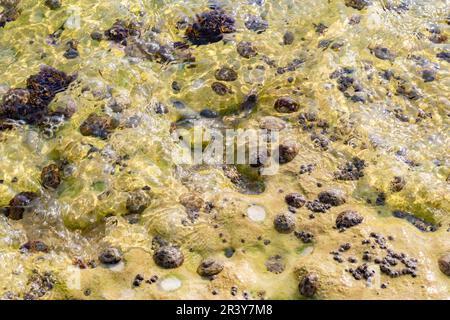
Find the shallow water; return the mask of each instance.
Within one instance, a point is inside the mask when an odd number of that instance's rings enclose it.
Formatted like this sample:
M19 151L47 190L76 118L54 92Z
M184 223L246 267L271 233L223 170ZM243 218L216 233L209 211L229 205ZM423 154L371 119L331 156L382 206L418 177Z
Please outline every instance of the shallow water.
M20 16L0 29L0 97L10 88L24 87L27 78L45 64L79 77L66 91L59 93L50 105L52 110L69 105L76 105L74 116L51 131L29 125L18 125L12 130L0 131L0 206L6 206L19 191L39 192L39 202L17 222L0 215L0 294L7 298L25 298L31 291L33 270L52 273L56 280L53 288L33 298L166 299L222 298L227 299L302 299L298 291L299 280L307 271L319 274L320 286L315 298L375 299L384 298L417 299L421 298L450 299L450 279L439 270L437 259L450 250L449 133L449 63L436 55L450 49L446 37L439 44L429 40L437 27L442 35L449 35L449 1L402 1L376 1L361 11L346 6L343 0L214 1L236 20L236 33L227 34L222 42L188 48L196 62L173 61L164 64L151 60L122 45L106 40L92 40L91 32L108 30L117 19L139 22L141 35L164 45L184 40L184 30L177 29L177 22L208 10L212 1L63 1L61 9L51 10L41 1L25 0L19 4ZM300 151L294 160L281 166L277 175L256 178L265 185L264 192L252 192L234 184L219 166L178 166L170 154L177 145L170 133L174 122L182 128L205 107L219 112L218 120L202 119L209 128L259 128L262 116L277 116L286 122L282 137L297 141ZM380 257L383 251L360 243L373 232L392 237L387 247L417 259L417 278L406 275L394 278L384 275L373 261L367 262L376 274L368 280L357 280L344 269L361 265L365 249ZM341 188L347 195L346 203L310 218L311 213L305 205L293 214L297 231L309 231L315 236L311 243L304 243L293 234L280 234L272 226L275 215L289 211L283 197L295 191L311 201L328 188ZM153 260L152 240L156 235L180 247L186 259L181 267L167 270L157 267ZM79 126L93 112L114 117L121 123L106 140L81 135ZM126 205L129 193L148 185L152 190L152 201L137 223L130 223ZM56 190L43 189L40 176L44 166L64 159L63 181ZM336 179L335 172L354 157L365 160L364 176L350 182ZM197 218L192 220L179 200L181 195L194 192L214 206L211 210L201 209ZM331 73L343 68L353 68L352 76L360 89L346 91L365 100L355 102L338 89L337 79ZM224 82L233 92L220 96L211 90L217 68L231 67L239 74L236 81ZM362 224L341 232L333 228L338 213L348 209L356 210L365 218ZM196 271L202 259L211 257L224 261L224 270L212 281L200 277ZM98 254L107 246L119 247L124 257L120 264L108 269L98 262ZM391 216L394 210L404 211L438 227L434 232L423 232L406 220ZM276 98L289 95L297 100L301 109L291 114L277 113L273 106ZM336 262L329 253L348 241L353 247L341 256L358 258L357 264ZM249 14L260 16L269 23L266 31L259 33L246 29L245 22ZM51 248L48 253L21 252L20 246L31 240L41 240ZM235 47L241 41L251 41L259 55L247 59L240 56ZM257 92L258 104L250 113L240 112L240 106L249 92ZM285 270L277 275L267 270L266 260L280 254ZM67 41L77 39L79 57L66 60ZM396 57L385 61L373 54L376 46L387 47ZM133 286L135 275L142 274L146 280L157 274L159 283ZM390 185L395 176L402 176L407 183L400 192L392 192ZM403 85L415 89L419 99L409 99L398 90ZM317 120L300 123L300 113L315 112ZM96 267L79 268L72 262L95 260ZM282 38L286 31L294 33L294 43L284 46ZM422 77L423 70L431 70L435 79L426 83ZM328 145L323 149L310 137L314 132ZM294 70L280 71L295 59L302 61ZM169 108L168 114L157 114L154 108L161 103ZM311 172L299 173L302 165L313 164ZM381 75L388 69L395 75L389 80ZM384 204L375 201L383 191L386 195ZM315 30L320 22L327 27L321 34ZM258 213L248 216L248 208L257 206ZM175 80L182 89L172 89ZM62 30L59 37L48 36ZM237 287L237 294L232 296L232 287Z

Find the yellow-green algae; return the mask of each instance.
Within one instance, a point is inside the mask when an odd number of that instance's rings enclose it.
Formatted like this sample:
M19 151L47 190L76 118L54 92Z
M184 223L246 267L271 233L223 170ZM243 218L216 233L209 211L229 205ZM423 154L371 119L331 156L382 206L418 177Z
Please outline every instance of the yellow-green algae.
M21 16L0 30L0 96L9 88L23 86L28 75L37 73L40 65L47 64L69 73L78 72L79 83L57 96L50 107L75 102L78 111L51 138L35 127L25 126L0 133L0 205L5 206L16 193L23 191L41 192L41 203L34 214L16 222L0 216L0 293L22 298L28 289L27 280L33 269L54 272L58 284L41 298L118 299L242 299L244 290L251 298L300 299L298 280L305 272L317 272L320 278L319 299L450 299L450 279L438 270L437 258L450 249L449 216L449 73L448 62L436 58L436 54L448 48L448 41L437 45L427 39L429 25L438 24L444 34L450 33L445 21L450 9L447 1L410 1L410 9L405 11L386 10L387 4L400 1L376 1L362 12L346 7L343 0L267 1L261 6L251 5L246 1L221 1L225 10L236 18L237 32L227 41L191 48L196 59L194 69L178 63L165 65L127 57L122 47L107 41L96 42L90 36L91 31L108 29L116 19L140 21L147 30L154 26L160 28L163 41L183 41L183 33L175 28L177 21L208 9L208 1L63 1L61 9L51 10L42 1L24 0L20 4ZM277 175L265 177L266 190L260 195L241 194L219 168L203 166L175 166L170 156L175 144L170 135L171 123L183 117L182 112L172 107L173 100L182 101L193 112L207 107L229 115L228 121L241 128L258 128L260 119L267 115L279 116L272 107L277 97L291 95L294 89L301 93L296 96L302 107L299 112L314 111L336 129L337 141L326 151L318 149L298 124L297 113L285 117L290 127L289 135L300 143L300 151L295 160L281 167ZM390 247L418 259L418 277L389 278L378 271L372 285L354 279L344 270L347 264L337 264L328 253L347 241L353 244L352 252L359 259L365 248L361 243L372 231L393 236ZM277 234L272 223L275 214L287 211L283 196L289 192L299 192L312 201L323 189L338 186L349 195L346 204L310 219L306 208L299 209L295 216L298 229L311 231L315 236L313 244L305 246L293 235ZM77 128L91 112L101 113L111 96L126 106L120 117L123 124L135 115L142 119L137 127L122 126L107 140L82 136ZM367 104L355 103L345 98L329 75L339 67L353 67L361 84L370 95ZM181 246L185 256L185 263L175 270L163 270L153 263L152 238L157 235ZM149 185L156 196L138 224L129 224L124 216L127 192ZM39 181L42 168L57 159L66 159L73 167L73 172L55 192L43 189ZM104 267L80 269L73 266L73 259L94 260L106 245L118 246L124 253L124 265L115 271ZM185 223L186 211L177 201L181 194L194 191L216 205L210 214L201 211L198 221ZM353 156L363 158L368 165L361 180L347 182L334 180L333 172ZM388 68L420 89L422 98L414 102L396 94L395 81L383 81L377 74ZM220 97L211 91L215 70L224 65L231 66L240 74L238 80L228 84L234 93ZM164 292L157 284L132 287L132 281L137 273L160 278L175 276L183 282L179 290ZM391 217L391 210L404 210L441 225L437 232L423 233L406 221ZM358 210L364 217L364 223L341 234L333 228L336 215L344 209ZM207 256L224 260L225 270L213 281L203 279L196 274L197 265ZM230 116L253 88L259 95L257 111L247 116ZM424 83L412 55L421 56L438 67L437 80ZM260 60L265 54L282 67L297 57L306 60L297 70L280 75ZM243 22L247 14L262 14L269 23L267 31L257 34L246 29ZM28 240L43 240L52 250L45 254L21 254L18 247ZM286 271L277 275L266 271L265 260L279 253L286 263ZM248 60L237 55L235 42L252 41L260 54ZM253 222L246 217L246 209L254 203L263 206L268 213L264 222ZM369 49L377 45L388 47L398 56L394 62L374 58ZM80 57L72 60L64 59L65 43L71 39L78 39ZM408 181L403 191L393 194L388 189L393 176L402 176ZM318 42L324 39L341 40L345 45L339 50L318 48ZM112 174L111 159L128 154L127 167ZM367 198L374 200L381 190L387 193L386 205L381 207L366 203ZM409 122L400 122L389 112L398 107L411 117ZM46 38L64 24L64 30L56 45L49 45ZM407 158L422 165L412 168L395 153L402 148L407 149ZM152 109L157 101L170 107L168 115L156 115ZM295 33L295 42L289 46L281 45L285 30ZM311 174L298 175L300 164L316 163ZM321 22L329 27L324 35L317 35L312 25ZM419 109L432 115L417 124L414 120ZM174 80L182 85L181 93L174 93L170 87ZM360 24L349 25L352 15L362 15ZM223 251L228 248L236 250L232 258L226 258ZM238 286L238 296L231 296L231 286ZM380 289L380 282L389 282L389 289ZM88 153L93 146L102 152ZM272 241L265 246L260 237ZM255 67L264 64L264 70Z

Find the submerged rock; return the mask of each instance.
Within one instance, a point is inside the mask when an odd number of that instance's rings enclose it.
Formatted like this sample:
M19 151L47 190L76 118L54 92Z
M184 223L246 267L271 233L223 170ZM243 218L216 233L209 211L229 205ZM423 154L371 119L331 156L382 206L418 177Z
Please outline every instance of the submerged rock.
M294 42L295 38L294 34L290 31L286 31L283 36L283 44L286 45L290 45Z
M252 15L248 15L245 22L245 25L247 29L260 33L265 32L269 25L267 21L258 16Z
M282 98L278 98L275 102L274 107L277 112L284 113L290 113L298 111L299 107L298 103L293 99L289 97L280 97Z
M152 196L151 198L150 190L138 190L130 193L126 202L126 208L129 214L140 214L144 212L147 207L151 204Z
M86 136L90 136L97 137L102 139L106 139L118 125L116 120L107 115L90 114L86 120L80 125L80 131L82 135Z
M197 269L197 272L200 276L205 277L211 277L216 275L220 273L224 268L224 264L220 261L209 258L204 260L200 263L200 264Z
M337 216L336 221L336 227L339 229L343 229L352 227L362 223L363 219L363 218L358 212L351 210L347 210L342 212Z
M61 181L61 173L59 167L55 164L51 164L45 167L44 167L41 173L41 181L43 186L47 188L54 189L55 189L60 185Z
M34 199L38 198L38 196L35 192L22 192L17 194L14 198L10 200L9 205L6 211L6 214L9 219L16 220L21 220L26 209L30 208Z
M65 117L70 117L71 113L65 114L61 111L51 112L48 107L50 103L59 92L65 91L68 87L75 79L77 75L68 75L51 67L43 65L40 69L39 73L31 76L27 80L27 86L23 90L22 88L10 89L3 97L0 107L0 122L4 122L8 120L21 120L28 124L41 124L50 117L55 114L61 115Z
M131 23L121 20L117 20L113 25L112 27L107 30L106 30L104 34L107 39L123 45L127 45L127 38L130 36L135 36L139 34L139 33L136 28L136 26Z
M320 192L318 196L318 200L323 203L328 204L332 206L339 206L345 203L346 201L346 197L345 193L341 190L339 189L333 189L329 190Z
M424 81L425 82L431 82L435 80L436 78L436 71L431 69L424 69L422 72L422 78Z
M215 78L220 81L233 81L237 80L238 76L236 72L232 69L228 67L223 67L215 71Z
M184 261L184 256L180 249L176 247L167 245L169 246L162 246L156 250L153 256L154 262L160 267L167 269L171 269L176 268L182 265Z
M450 253L448 253L443 255L438 259L439 270L440 268L441 272L448 276L450 276Z
M201 117L211 119L217 118L219 115L216 111L209 109L205 109L201 110L200 113L199 113Z
M433 232L437 230L438 226L419 218L412 214L404 211L397 210L393 212L393 216L397 218L404 219L413 225L420 230L426 232Z
M258 102L258 94L254 91L252 90L251 92L246 95L243 102L241 103L240 108L241 111L250 112L254 110L257 106Z
M78 42L75 40L70 40L67 44L67 49L65 53L64 52L64 57L67 59L74 59L78 57L79 56L78 47Z
M274 273L274 274L278 274L282 273L285 269L285 265L281 256L280 255L276 255L271 257L265 262L265 265L268 271Z
M293 232L295 228L295 221L293 217L289 214L280 214L275 217L273 224L274 223L275 230L279 232L280 233L287 234Z
M220 41L223 39L223 34L232 33L236 31L234 24L235 24L234 18L226 14L223 10L215 9L201 14L197 16L193 24L189 25L185 33L186 38L192 43L198 45L204 45Z
M405 179L403 177L399 176L395 176L391 182L390 187L391 185L391 191L394 192L400 192L405 187L406 183Z
M286 122L281 119L276 117L270 116L266 116L262 118L261 117L259 124L260 129L264 129L272 131L280 131L286 128Z
M258 54L256 49L251 42L246 41L242 41L238 43L237 47L237 51L239 54L241 56L248 59L252 57L254 57Z
M20 1L16 1L12 1L3 3L4 2L0 2L0 7L3 7L3 11L0 14L0 28L4 27L8 22L10 22L14 21L20 16L20 12L18 8L18 5Z
M436 57L449 63L450 63L450 52L443 51L438 53L437 52Z
M300 294L306 297L311 297L315 295L319 287L319 278L317 274L313 273L309 273L303 277L299 284L299 290Z
M232 91L229 87L224 84L220 82L213 82L211 86L212 90L217 94L221 96L223 96L227 94L232 92Z
M345 0L345 4L347 7L351 7L358 10L361 10L365 8L370 5L371 5L371 1L367 0Z
M183 193L179 198L180 203L188 210L193 211L200 211L204 204L204 200L201 198L199 194L195 193Z
M31 240L33 241L29 241L21 246L20 249L23 253L24 251L28 252L33 253L39 252L48 253L49 251L49 247L43 242L39 240Z
M122 259L122 253L117 248L111 247L112 248L108 248L101 252L101 253L98 258L100 262L107 265L111 265L119 263Z
M293 140L289 140L282 142L279 146L279 163L281 164L285 164L292 161L296 157L299 152L299 145Z
M233 165L224 165L222 168L225 175L238 189L240 193L247 194L260 194L264 192L265 188L265 184L263 178L259 173L258 170L250 166L240 165L237 166Z
M285 200L288 205L295 208L300 208L304 206L306 202L306 200L301 194L297 193L290 193L285 196Z
M45 3L46 6L53 10L59 9L60 8L62 4L61 5L61 0L46 0Z
M387 48L379 46L374 47L376 48L370 49L371 53L375 55L378 58L382 60L394 60L395 58L395 54L394 54Z

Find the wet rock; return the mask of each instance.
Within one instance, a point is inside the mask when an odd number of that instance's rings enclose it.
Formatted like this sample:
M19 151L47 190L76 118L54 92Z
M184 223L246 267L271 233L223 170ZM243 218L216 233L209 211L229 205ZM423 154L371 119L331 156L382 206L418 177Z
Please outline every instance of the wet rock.
M450 63L450 52L443 51L436 54L436 57L449 63Z
M71 114L65 115L59 111L55 112L50 111L48 107L50 103L56 95L58 93L66 90L71 82L76 79L76 75L69 76L63 72L57 70L51 67L43 65L40 69L39 73L31 76L27 80L27 85L25 89L19 88L9 90L3 97L0 107L0 123L9 119L14 120L21 120L28 124L40 124L54 114L59 114L67 118Z
M220 41L222 40L224 34L233 33L236 31L234 18L225 13L223 10L215 9L201 14L197 16L193 24L189 25L186 30L185 33L186 38L192 43L196 45L203 45Z
M251 112L253 110L257 107L258 99L258 94L254 91L252 90L250 93L245 96L244 100L241 104L240 106L240 110L247 112Z
M232 69L228 67L223 67L215 71L215 78L220 81L233 81L237 80L238 76L236 72Z
M320 48L322 48L324 50L329 49L327 48L331 45L333 41L330 39L322 39L324 40L320 40L317 47Z
M92 40L99 41L103 40L103 33L98 31L93 31L90 35Z
M104 115L90 114L86 120L80 125L80 131L82 135L86 136L90 136L97 137L103 139L107 139L108 137L118 125L117 121L108 115Z
M352 227L362 223L363 219L363 218L358 212L351 210L347 210L342 212L337 216L336 221L336 227L339 229L343 229Z
M21 246L20 249L22 252L26 251L32 253L40 252L47 253L49 252L49 247L43 242L39 240L32 240L34 241L29 241Z
M266 116L262 118L261 117L259 124L260 129L264 129L272 131L280 131L286 128L286 122L279 118L271 116Z
M201 262L197 269L197 272L200 276L205 277L211 277L216 275L220 273L224 268L224 264L220 261L209 258L210 259L206 259Z
M200 211L201 209L204 205L204 201L200 196L199 194L193 192L191 193L186 193L182 194L179 198L179 202L188 210L193 211Z
M158 114L167 114L169 111L168 107L165 105L159 102L154 106L155 113L156 112Z
M328 28L327 26L322 23L316 24L314 22L313 26L314 24L315 31L316 33L321 34L325 33L325 32Z
M274 105L274 107L277 112L284 113L290 113L298 111L299 107L298 103L293 99L289 97L282 97L277 99Z
M279 232L280 233L287 234L293 232L295 228L295 221L293 217L289 214L280 214L275 217L273 224L274 223L275 230Z
M387 48L379 46L374 47L376 48L371 49L371 53L381 60L393 60L395 59L395 55Z
M450 276L450 253L448 253L443 255L438 259L439 270L440 268L441 272L448 276Z
M224 251L224 255L228 258L231 258L234 254L235 253L235 249L233 248L228 247L228 249L227 247Z
M122 254L119 250L119 249L112 247L110 247L101 252L98 258L100 262L106 265L113 265L119 263L122 259Z
M67 44L68 49L66 51L63 56L67 59L73 59L78 57L79 56L78 47L78 42L75 40L70 40Z
M46 0L45 3L45 5L51 9L51 10L55 10L60 8L62 4L61 5L61 0Z
M285 196L285 200L288 205L295 208L300 208L304 206L306 202L306 200L301 194L297 193L290 193Z
M346 181L350 181L357 180L365 175L363 171L366 166L365 161L357 157L354 157L351 161L347 162L344 166L340 167L340 171L334 173L336 179Z
M55 189L60 185L61 181L61 173L59 167L55 164L51 164L45 167L44 167L41 173L41 181L43 186L47 188L54 189Z
M225 175L238 189L240 193L247 194L260 194L264 192L265 188L265 184L263 179L258 170L250 166L239 165L239 166L228 165L224 165L222 168Z
M21 220L25 211L32 206L33 200L37 199L38 195L33 192L21 192L12 198L9 203L9 207L7 208L6 213L9 219L16 220Z
M212 90L217 94L221 96L223 96L227 94L232 92L232 91L229 87L224 84L220 82L213 82L211 86Z
M182 88L181 84L179 82L175 81L173 81L171 85L172 90L176 93L180 92Z
M436 71L430 69L426 69L422 71L422 78L424 81L425 82L431 82L435 80L436 78Z
M14 21L20 16L20 12L18 8L18 2L17 0L17 4L5 5L4 5L0 3L0 6L4 7L2 12L0 14L0 28L5 27L6 23Z
M282 273L285 269L285 265L281 256L280 255L276 255L271 257L265 262L265 265L268 271L274 273L274 274L278 274Z
M283 44L286 45L290 45L294 43L295 38L294 34L290 31L286 31L283 36Z
M151 190L138 190L133 192L129 193L128 198L126 202L126 208L129 214L140 214L144 212L147 207L151 204L152 198L150 191Z
M445 34L443 34L433 33L429 38L430 41L436 44L444 43L447 42L448 38Z
M27 292L23 295L24 300L33 300L38 299L42 297L47 293L53 289L56 284L56 280L54 274L50 272L45 272L41 273L36 270L33 270L32 273L27 282Z
M403 83L399 84L396 90L396 93L400 95L402 95L408 99L413 100L418 100L421 96L417 88L410 84Z
M437 230L438 226L432 223L426 221L420 218L419 218L412 214L404 211L397 210L393 212L393 216L397 218L404 219L406 220L420 230L424 232L433 232Z
M285 164L294 160L297 155L299 152L299 145L293 140L289 140L282 142L279 146L279 163L281 164Z
M386 194L384 192L380 192L377 196L376 201L375 199L375 204L379 206L384 206L386 201Z
M349 22L350 25L355 25L359 24L361 20L361 16L359 15L354 15L350 17Z
M130 36L135 36L139 34L139 32L137 31L135 26L131 23L121 20L117 20L113 25L112 27L107 30L106 30L104 34L107 39L123 45L127 45L127 38Z
M218 117L219 115L216 111L209 109L204 109L200 111L200 116L202 116L204 118L213 119Z
M248 15L245 22L245 25L247 29L257 32L258 34L264 32L268 27L269 26L267 21L258 16L252 15Z
M237 51L239 54L241 56L248 59L252 57L254 57L258 54L256 49L251 42L246 41L242 41L238 43L237 47Z
M323 203L328 204L332 206L339 206L345 203L346 201L346 196L344 192L342 190L338 189L331 189L329 190L320 192L318 196L318 200Z
M313 297L316 293L319 288L319 278L317 274L313 273L309 273L303 277L299 284L299 290L300 294L306 297Z
M162 246L156 250L153 256L154 261L159 267L167 269L171 269L176 268L182 265L184 261L184 256L180 249L176 247L172 246Z
M339 91L343 92L347 91L350 87L352 87L355 81L356 80L352 77L344 75L342 75L337 79L338 89Z
M345 4L347 7L351 7L358 10L362 10L368 6L371 5L371 1L367 0L345 0Z

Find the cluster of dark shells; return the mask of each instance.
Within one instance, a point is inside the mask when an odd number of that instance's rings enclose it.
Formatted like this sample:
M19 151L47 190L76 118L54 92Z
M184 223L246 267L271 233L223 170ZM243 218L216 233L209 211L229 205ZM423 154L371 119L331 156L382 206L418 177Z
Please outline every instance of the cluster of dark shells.
M185 32L186 38L192 43L196 45L202 45L217 42L222 40L224 34L236 32L235 23L235 19L227 14L222 9L215 9L203 13L199 15L197 15L195 21L190 25L188 27Z
M71 112L67 110L61 110L51 111L48 106L58 93L66 90L72 82L76 79L76 75L69 75L52 67L43 65L38 73L29 77L26 82L26 88L18 88L10 89L3 97L0 107L0 129L7 129L12 127L7 120L21 121L27 124L34 125L38 125L43 123L48 118L55 115L67 118L71 116Z

